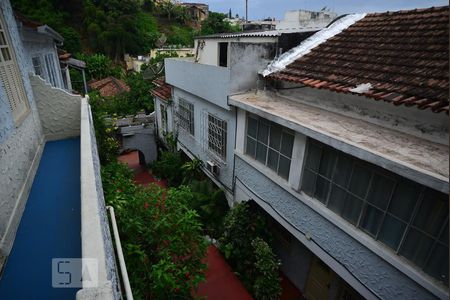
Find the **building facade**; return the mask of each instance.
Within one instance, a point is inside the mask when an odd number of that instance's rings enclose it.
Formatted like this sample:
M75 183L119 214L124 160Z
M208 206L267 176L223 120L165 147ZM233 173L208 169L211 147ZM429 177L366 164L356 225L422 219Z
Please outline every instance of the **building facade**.
M172 103L162 108L171 111L172 124L166 129L178 133L178 146L192 157L196 156L204 161L205 173L227 192L230 204L245 201L254 201L270 216L276 243L275 249L282 261L282 271L308 299L423 299L448 298L448 78L445 74L448 70L448 7L390 13L345 16L288 51L284 51L268 65L255 48L271 52L264 46L271 41L245 40L243 36L222 35L197 39L195 61L166 59L166 82L172 86ZM158 118L170 119L156 108ZM272 41L275 50L280 48L278 39ZM398 24L402 24L404 32L399 32Z

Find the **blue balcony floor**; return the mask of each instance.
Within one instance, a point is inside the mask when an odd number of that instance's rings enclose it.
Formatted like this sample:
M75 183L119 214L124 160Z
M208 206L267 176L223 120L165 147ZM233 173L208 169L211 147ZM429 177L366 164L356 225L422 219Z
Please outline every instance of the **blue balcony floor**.
M52 288L52 258L81 258L80 183L80 138L73 138L64 140L47 142L44 150L18 230L12 250L4 268L0 284L0 299L75 299L75 295L78 289L72 288Z

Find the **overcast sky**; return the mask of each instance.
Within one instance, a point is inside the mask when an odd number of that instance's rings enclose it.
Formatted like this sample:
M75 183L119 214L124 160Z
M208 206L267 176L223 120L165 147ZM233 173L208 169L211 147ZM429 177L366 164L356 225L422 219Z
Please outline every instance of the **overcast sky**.
M248 0L249 10L249 19L253 20L258 19L262 19L268 17L274 17L277 19L282 19L285 11L290 10L304 9L311 10L319 10L326 6L339 14L365 12L380 12L419 8L448 5L449 1L439 0ZM199 2L208 4L211 11L227 13L231 7L233 15L238 14L241 16L245 16L245 0L186 0L182 2Z

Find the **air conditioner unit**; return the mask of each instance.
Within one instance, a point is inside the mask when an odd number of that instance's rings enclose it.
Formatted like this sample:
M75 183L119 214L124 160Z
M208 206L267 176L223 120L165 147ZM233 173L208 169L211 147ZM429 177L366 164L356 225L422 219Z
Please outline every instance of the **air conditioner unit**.
M219 170L220 170L218 165L212 161L208 161L210 160L206 161L206 167L208 171L217 176L218 174L219 176Z

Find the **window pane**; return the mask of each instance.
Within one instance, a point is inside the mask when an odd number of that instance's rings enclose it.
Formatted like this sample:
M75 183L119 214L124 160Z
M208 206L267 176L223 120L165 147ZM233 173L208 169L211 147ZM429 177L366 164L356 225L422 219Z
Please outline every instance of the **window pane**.
M322 149L315 144L310 142L308 145L306 164L306 166L314 171L318 171L320 163L320 160Z
M257 127L258 121L255 119L251 117L248 117L247 127L247 134L252 137L256 138L257 131Z
M4 61L8 61L12 59L11 58L10 53L8 48L3 48L1 49L4 60Z
M343 212L342 216L349 221L355 225L356 225L357 222L362 208L362 201L355 197L351 195L348 195Z
M325 179L319 176L318 175L317 180L315 193L315 197L320 201L323 203L325 203L327 199L328 193L330 187L330 183Z
M261 162L261 163L266 164L267 150L267 146L259 142L257 142L256 159Z
M401 180L403 181L398 182L397 186L390 204L389 211L390 212L404 221L409 222L412 213L420 192L420 186L412 182L405 180Z
M349 156L339 153L338 158L337 164L334 172L333 181L335 182L343 187L347 187L347 184L349 180L353 162L351 158Z
M424 267L425 260L430 251L432 246L433 240L422 233L412 228L411 228L402 247L400 254L404 256L409 259L420 267Z
M344 208L345 202L345 200L347 196L347 192L337 186L333 184L332 187L328 204L328 208L341 215Z
M367 168L362 166L361 164L355 163L353 172L349 187L349 190L356 195L364 199L367 191L371 173Z
M268 141L269 131L269 125L264 122L260 120L259 122L258 131L258 141L263 143L267 145Z
M370 190L367 198L368 202L372 203L379 208L383 210L386 210L388 204L389 198L390 198L395 184L393 180L390 179L379 174L374 174Z
M246 154L250 155L253 158L255 158L256 150L256 141L251 138L247 137L247 143L246 150Z
M282 177L286 179L290 178L289 177L290 166L291 160L286 158L281 155L280 154L279 165L278 174Z
M417 213L414 220L414 225L428 233L433 236L437 236L440 230L444 224L443 223L448 215L448 195L447 198L441 193L435 191L427 190L423 200Z
M311 196L313 196L314 189L315 183L316 174L307 169L305 169L302 178L302 190L307 194Z
M323 152L320 164L319 173L327 178L331 179L331 175L333 170L334 164L336 157L336 152L329 148L327 148L323 150Z
M445 282L445 284L448 284L448 265L449 261L448 252L448 247L438 244L435 248L431 255L430 260L425 268L425 271L437 279Z
M270 147L274 148L274 149L279 151L280 150L281 140L282 129L281 126L274 124L271 126L270 133Z
M0 45L7 45L5 37L4 32L0 32Z
M386 215L379 234L379 240L381 241L395 250L397 249L400 242L404 233L406 226L406 224L400 221L389 215Z
M361 227L365 229L365 230L373 235L376 235L378 231L383 215L382 211L370 205L367 205L367 207L361 222Z
M444 228L443 233L442 231L441 236L439 240L443 243L448 246L449 238L449 232L448 223L447 223Z
M278 164L278 159L279 155L278 152L275 151L271 149L269 149L267 164L268 167L276 172L277 172Z
M294 142L294 135L284 132L282 134L282 138L281 153L290 158L292 157L293 146Z

